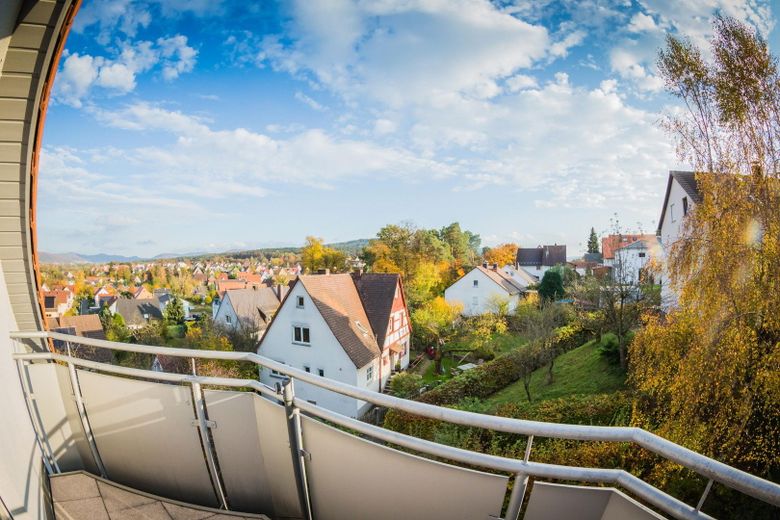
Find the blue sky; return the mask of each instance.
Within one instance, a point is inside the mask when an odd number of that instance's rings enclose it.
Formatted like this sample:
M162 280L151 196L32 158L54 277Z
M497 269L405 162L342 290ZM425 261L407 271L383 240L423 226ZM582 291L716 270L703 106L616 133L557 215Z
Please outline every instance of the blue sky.
M680 168L669 138L657 125L663 113L680 109L664 92L653 63L666 33L681 34L704 46L711 33L711 18L717 10L751 23L778 49L775 13L770 2L713 0L679 2L674 0L555 1L533 0L364 0L235 2L212 0L84 0L58 72L45 130L39 201L39 240L43 251L148 255L300 244L308 234L335 241L372 237L383 224L410 221L422 227L440 227L454 221L482 236L484 246L511 241L527 246L549 243L567 243L570 257L582 252L590 227L605 233L615 213L627 230L654 231L669 169Z

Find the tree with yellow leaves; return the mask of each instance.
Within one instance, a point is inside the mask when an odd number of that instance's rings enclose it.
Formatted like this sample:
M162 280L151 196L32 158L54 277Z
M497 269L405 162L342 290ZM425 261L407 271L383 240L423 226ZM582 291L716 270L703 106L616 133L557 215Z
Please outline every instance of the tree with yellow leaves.
M492 248L487 249L483 254L484 260L490 264L496 264L500 267L507 265L511 265L515 264L519 245L512 243L504 243Z
M669 36L658 65L669 92L683 100L688 111L668 118L665 125L676 138L680 159L694 165L702 200L686 218L681 239L670 246L668 265L672 285L679 294L679 306L663 320L650 319L645 329L637 335L631 349L631 379L637 391L633 422L691 448L762 476L780 475L780 177L780 79L776 58L771 55L765 42L756 32L732 18L717 17L710 61L689 41ZM761 514L740 510L736 516L756 518ZM668 469L657 478L669 481L674 470Z

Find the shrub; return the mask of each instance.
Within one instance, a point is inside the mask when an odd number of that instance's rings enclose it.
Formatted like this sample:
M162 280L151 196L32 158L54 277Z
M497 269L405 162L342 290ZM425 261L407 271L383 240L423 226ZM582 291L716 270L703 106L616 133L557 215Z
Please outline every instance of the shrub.
M528 346L524 346L496 358L449 380L421 395L418 400L426 403L438 405L453 405L467 398L476 398L483 399L517 381L527 364L527 352ZM384 427L409 434L416 435L411 430L416 429L431 433L436 421L421 418L396 410L390 410L385 418ZM577 347L585 341L585 334L575 323L561 327L560 333L556 334L557 350L562 353ZM543 356L538 356L535 362L536 368L542 367L546 360ZM431 425L421 426L427 420ZM432 439L427 436L423 438Z
M418 396L423 385L423 381L420 375L407 372L397 374L393 377L390 383L392 395L403 398L414 398Z

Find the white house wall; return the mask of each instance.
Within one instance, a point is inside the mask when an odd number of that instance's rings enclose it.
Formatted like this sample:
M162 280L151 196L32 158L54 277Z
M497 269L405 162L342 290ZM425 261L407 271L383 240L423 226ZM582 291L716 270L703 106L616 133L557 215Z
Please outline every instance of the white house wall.
M483 314L490 311L490 301L495 297L509 298L510 313L516 308L518 301L518 295L512 296L501 286L479 270L475 268L445 290L445 300L451 304L459 303L463 305L463 316L473 316ZM473 286L475 279L478 283L477 287Z
M679 183L673 178L668 200L664 213L664 219L660 227L660 236L664 276L663 276L665 283L662 283L661 294L662 307L667 310L677 305L678 298L677 294L673 291L668 282L669 278L667 266L667 262L671 246L679 239L682 231L682 225L684 220L682 199L688 197L688 213L695 207L695 203ZM674 203L674 212L671 207Z
M370 382L366 381L366 366L358 370L346 353L319 312L303 285L300 281L294 287L280 308L271 325L266 332L259 350L259 354L301 370L308 366L312 373L317 375L319 369L324 370L324 376L330 379L379 391L378 368L378 358L372 363L375 378ZM347 416L357 417L369 406L363 402L301 382L296 382L295 387L296 396ZM305 346L293 343L293 325L307 326L310 331L311 346ZM272 386L283 378L274 376L269 369L261 369L261 382ZM301 310L296 305L298 295L304 297L304 306Z

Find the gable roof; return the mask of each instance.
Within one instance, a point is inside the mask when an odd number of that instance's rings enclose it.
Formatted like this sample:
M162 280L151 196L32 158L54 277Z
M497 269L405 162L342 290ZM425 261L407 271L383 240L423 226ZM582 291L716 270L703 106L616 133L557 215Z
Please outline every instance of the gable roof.
M555 245L549 245L539 246L535 248L518 248L516 259L518 266L530 266L541 265L551 267L560 264L566 263L566 245Z
M655 237L655 235L649 234L613 234L602 238L602 253L604 259L613 259L615 251L625 247L638 241L652 241Z
M120 314L128 325L144 325L148 322L144 315L148 315L150 319L162 319L163 317L158 297L143 299L119 298L116 302L116 313Z
M226 291L224 300L221 305L231 305L237 317L242 321L246 321L259 328L264 328L270 318L280 306L281 300L278 295L276 289L264 286L254 286L253 288L243 289L235 289ZM283 299L289 289L287 286L283 286L281 297Z
M105 334L98 314L85 314L87 315L68 316L64 316L59 319L58 327L65 328L74 328L76 335L96 339L106 339Z
M353 273L353 279L372 329L376 335L376 341L380 348L384 346L386 334L395 297L395 292L400 282L400 275L392 273L369 273L361 274Z
M513 295L525 292L525 288L510 277L501 271L495 271L478 265L475 269L477 269L504 289L508 294Z
M338 341L356 367L361 368L371 362L380 355L380 350L374 333L355 284L350 274L332 274L327 275L300 275L298 280L312 299L323 318Z
M673 181L677 181L694 203L698 204L702 202L702 197L696 177L696 172L688 171L673 171L669 172L666 190L662 207L662 211L658 223L657 234L661 234L661 227L665 217L666 209L668 205L671 189Z

